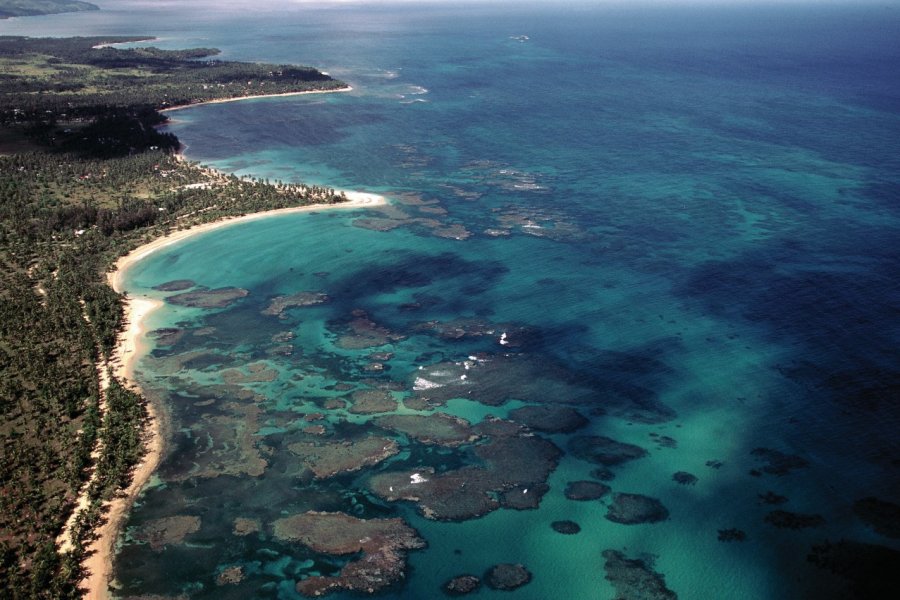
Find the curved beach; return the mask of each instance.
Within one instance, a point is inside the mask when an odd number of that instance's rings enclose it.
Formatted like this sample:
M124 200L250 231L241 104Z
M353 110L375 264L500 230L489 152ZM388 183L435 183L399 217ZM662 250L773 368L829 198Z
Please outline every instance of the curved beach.
M255 99L300 96L304 95L334 93L349 92L353 90L352 86L347 85L341 88L278 93L272 94L261 94L211 100L161 109L161 113L177 111L196 107L204 105L228 103L236 102Z
M115 543L129 510L157 467L162 457L165 445L164 410L148 398L147 452L135 469L131 486L109 503L104 523L96 533L97 537L89 547L85 566L89 574L83 582L86 588L85 598L92 600L104 600L110 597L109 588L112 580ZM171 233L134 250L117 261L114 270L107 275L109 284L117 293L125 293L123 282L128 269L156 251L193 236L233 225L280 215L324 210L365 208L387 204L386 197L370 193L346 191L347 202L336 204L319 204L279 209L219 220ZM114 375L126 385L136 390L141 389L134 377L134 364L144 351L143 338L146 317L164 304L158 300L126 296L124 309L127 326L120 334L111 364Z

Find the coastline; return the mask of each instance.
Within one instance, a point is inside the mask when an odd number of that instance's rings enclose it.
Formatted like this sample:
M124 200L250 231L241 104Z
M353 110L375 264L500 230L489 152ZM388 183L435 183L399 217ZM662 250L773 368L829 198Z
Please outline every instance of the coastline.
M346 87L333 89L315 90L269 94L263 94L217 99L170 107L158 110L160 113L164 113L192 108L205 105L228 103L254 99L285 97L315 94L338 93L353 91L353 86L347 85Z
M84 563L89 575L81 582L86 588L85 598L92 600L108 600L113 579L113 561L116 541L130 509L161 461L165 448L165 410L151 398L147 398L148 421L144 434L147 440L147 452L135 469L131 485L108 504L104 523L96 532L97 537L88 547L88 557ZM285 208L228 218L173 232L137 248L117 261L114 270L107 274L108 283L116 293L125 293L123 282L128 269L154 252L191 237L236 224L287 214L346 208L350 209L379 206L387 203L387 199L381 195L363 192L345 191L348 201L336 204L318 204ZM143 393L134 376L135 361L144 353L143 336L147 317L164 304L161 300L125 296L124 311L127 328L120 333L110 366L116 378L131 389Z

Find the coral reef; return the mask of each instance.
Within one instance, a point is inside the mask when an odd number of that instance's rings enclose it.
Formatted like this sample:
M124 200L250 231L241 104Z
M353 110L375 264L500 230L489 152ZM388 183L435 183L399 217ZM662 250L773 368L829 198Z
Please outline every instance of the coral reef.
M493 566L485 575L485 580L488 586L494 589L509 591L516 589L530 582L532 576L530 572L527 568L520 564L514 564L504 563Z
M422 443L452 447L475 441L481 437L474 432L469 421L443 413L434 413L430 415L389 415L377 418L372 421L376 426L406 435Z
M571 408L558 406L545 405L543 406L527 406L516 409L509 413L510 419L537 431L552 433L570 433L586 425L589 420L576 410Z
M352 312L352 319L348 322L336 326L338 337L336 344L339 348L352 350L378 347L386 344L404 339L405 336L393 333L388 329L379 325L370 319L365 311L358 309Z
M551 526L556 532L567 535L573 535L578 533L581 531L581 527L576 522L568 520L564 520L560 521L555 521L551 523Z
M312 306L327 302L329 298L326 294L319 292L302 291L294 294L282 296L278 296L272 299L267 307L260 313L266 316L275 316L279 318L286 318L284 312L291 308Z
M475 591L480 587L481 581L479 577L472 575L461 575L453 578L444 584L443 589L448 595L455 596L464 595Z
M187 292L166 297L168 303L189 307L202 308L225 308L250 294L246 289L230 287L212 289L202 288L198 290Z
M668 519L670 513L658 499L638 494L622 493L615 493L611 504L605 517L609 520L618 523L628 525L659 522Z
M179 280L174 280L163 283L153 287L152 289L159 291L168 292L183 291L197 286L195 281L187 279L181 279Z
M335 556L360 555L346 564L336 576L312 576L297 582L296 587L298 592L307 596L318 596L340 589L359 592L374 593L404 578L407 551L424 548L426 544L414 529L410 527L401 519L360 519L341 513L316 512L311 511L276 520L272 525L274 535L278 540L298 542L316 552Z
M605 578L610 581L616 590L616 599L643 600L677 600L677 594L665 586L665 576L656 572L642 559L629 559L621 552L609 549L601 553L605 561L604 567L606 574Z
M672 479L676 482L682 485L695 485L699 479L692 474L684 471L679 471L673 474Z
M354 440L303 442L297 442L290 445L289 450L300 458L303 465L312 471L316 479L325 479L342 473L355 471L376 464L400 452L396 441L390 438L370 436Z
M825 520L821 515L796 513L782 510L773 510L764 517L764 521L776 527L784 529L801 529L814 527L818 527L825 524Z
M168 545L181 544L188 535L196 532L200 529L201 521L200 517L187 515L180 515L157 519L146 523L133 535L136 540L147 542L153 551L160 552Z
M809 462L800 456L787 454L777 450L759 447L750 452L756 459L764 464L761 468L761 472L778 476L787 475L790 471L807 467Z
M571 500L582 501L599 499L609 493L611 489L609 486L599 483L591 481L574 481L568 483L564 492L566 498Z
M571 454L577 458L609 467L621 464L628 461L637 459L647 456L647 451L641 447L631 444L620 442L604 436L575 436L569 440L568 447Z
M548 488L544 485L549 474L555 468L561 452L554 444L536 435L522 433L519 426L510 422L495 419L486 421L473 429L480 433L491 432L489 440L474 447L474 453L481 464L437 473L431 468L379 473L369 479L368 486L376 495L387 501L406 500L415 502L423 516L437 520L460 521L480 516L501 507L501 498L505 505L515 508L532 508ZM534 500L522 497L535 496Z

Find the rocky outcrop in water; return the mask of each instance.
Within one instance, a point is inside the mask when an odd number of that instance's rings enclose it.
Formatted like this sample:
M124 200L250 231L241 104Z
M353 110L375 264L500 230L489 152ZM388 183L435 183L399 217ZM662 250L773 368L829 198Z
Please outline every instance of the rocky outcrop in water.
M658 522L668 519L670 513L658 499L638 494L622 493L615 493L605 518L616 523L629 525Z
M565 497L571 500L582 501L595 500L600 498L609 493L611 489L609 486L593 481L574 481L568 483L564 492Z
M647 456L647 451L641 447L631 444L620 442L604 436L575 436L569 440L568 447L571 454L577 458L609 467Z
M518 564L510 564L506 563L496 565L489 570L485 576L485 580L488 586L494 589L509 591L514 590L525 585L531 581L532 576L530 572L524 565Z
M552 442L526 432L517 424L497 419L487 419L472 430L488 437L488 441L475 446L472 452L478 460L478 465L467 466L438 473L431 467L380 473L369 478L368 486L376 495L387 501L405 500L415 502L423 516L435 520L460 521L480 516L500 508L501 502L514 508L529 508L535 506L547 489L546 479L556 466L561 452Z
M550 433L570 433L586 425L589 421L582 414L573 408L546 405L548 406L526 406L511 411L509 415L511 420L521 423L533 430Z
M581 531L581 527L576 522L567 520L555 521L551 523L551 527L557 532L566 535L573 535L578 533Z
M630 559L622 552L609 549L604 551L602 555L605 560L604 569L606 574L605 579L611 582L616 591L616 599L639 600L677 600L677 594L665 586L665 577L661 574L656 572L642 559Z
M459 596L471 593L478 589L481 585L481 581L479 577L472 575L460 575L452 579L443 585L443 589L449 596Z
M378 463L400 452L396 441L390 438L372 436L354 440L307 442L298 442L290 445L289 450L300 458L303 465L312 471L316 479L325 479L341 473L352 472Z
M223 287L225 288L209 289L204 288L197 290L174 295L166 297L166 302L177 305L189 307L210 309L219 308L225 308L237 301L249 295L249 291L245 289L232 287Z
M316 552L334 556L360 555L348 563L334 576L313 576L298 582L295 587L299 593L308 596L320 596L339 589L367 593L374 593L404 578L407 551L425 548L426 542L401 519L358 519L342 513L317 512L311 511L275 521L272 525L274 536L280 540L300 543Z

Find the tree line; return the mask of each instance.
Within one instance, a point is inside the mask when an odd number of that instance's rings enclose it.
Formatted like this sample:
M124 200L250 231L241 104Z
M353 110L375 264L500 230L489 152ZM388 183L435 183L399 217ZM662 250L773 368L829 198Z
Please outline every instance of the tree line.
M0 156L0 582L0 598L78 598L85 550L102 518L102 504L130 482L132 470L143 451L141 434L146 417L145 400L114 378L105 393L106 409L101 411L98 369L111 354L123 324L122 298L106 285L106 274L118 257L157 236L221 217L312 203L343 201L343 195L330 188L243 178L222 174L174 157L177 139L154 136L163 98L178 97L174 91L160 95L158 84L172 69L196 74L222 85L215 94L242 96L247 90L238 85L248 72L267 71L272 82L305 76L302 69L208 62L208 48L180 54L154 49L130 51L91 48L109 37L34 42L1 38L0 61L13 60L53 72L53 57L69 65L86 65L84 77L116 61L133 69L162 70L140 79L132 89L118 88L124 78L106 89L82 95L45 89L29 112L16 106L23 82L7 87L8 76L0 81L0 126L27 129L44 150ZM82 488L90 481L89 508L80 515L72 533L73 551L60 554L55 544ZM195 101L205 96L190 92L185 74L180 98ZM343 85L316 75L309 80L314 85ZM90 453L101 440L103 451L95 461ZM12 66L0 72L16 73Z

